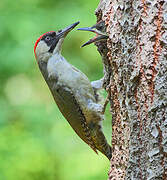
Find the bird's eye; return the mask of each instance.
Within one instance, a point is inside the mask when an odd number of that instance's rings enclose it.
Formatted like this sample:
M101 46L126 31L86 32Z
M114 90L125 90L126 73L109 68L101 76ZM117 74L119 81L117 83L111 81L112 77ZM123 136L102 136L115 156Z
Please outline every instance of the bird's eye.
M97 29L101 31L103 30L103 25L101 23Z
M105 28L105 23L103 22L101 22L98 27L97 29L101 31L103 31L104 26Z
M102 30L102 26L99 26L98 29L99 30L101 31Z
M45 40L48 41L52 40L51 39L50 36L46 36Z

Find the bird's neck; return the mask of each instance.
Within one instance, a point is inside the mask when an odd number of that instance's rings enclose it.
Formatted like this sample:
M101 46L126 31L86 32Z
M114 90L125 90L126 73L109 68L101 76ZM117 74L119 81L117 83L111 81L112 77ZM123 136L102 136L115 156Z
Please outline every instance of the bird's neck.
M64 58L61 53L62 52L56 52L58 53L54 53L51 58L55 60L53 61L58 61L64 59Z
M49 75L52 74L54 74L56 71L59 63L60 64L66 64L67 62L63 56L62 57L61 53L55 53L57 54L53 54L52 57L50 57L47 63L47 71Z

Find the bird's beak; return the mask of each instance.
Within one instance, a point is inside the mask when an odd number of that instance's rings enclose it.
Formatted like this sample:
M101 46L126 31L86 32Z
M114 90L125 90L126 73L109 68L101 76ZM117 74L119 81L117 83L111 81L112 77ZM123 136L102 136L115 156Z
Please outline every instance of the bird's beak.
M81 47L83 47L92 43L103 40L107 40L108 39L108 35L107 34L100 31L95 28L95 26L93 26L91 27L80 28L76 30L87 31L92 32L96 34L97 35L82 45Z
M75 23L70 25L67 27L63 29L58 31L57 33L56 31L56 35L52 45L50 49L50 51L53 51L53 53L60 53L61 51L62 46L64 39L70 31L74 29L80 22L79 21Z
M80 22L79 21L75 23L70 25L67 27L59 31L58 32L57 37L58 35L61 39L62 36L62 38L66 37L67 34L77 26Z

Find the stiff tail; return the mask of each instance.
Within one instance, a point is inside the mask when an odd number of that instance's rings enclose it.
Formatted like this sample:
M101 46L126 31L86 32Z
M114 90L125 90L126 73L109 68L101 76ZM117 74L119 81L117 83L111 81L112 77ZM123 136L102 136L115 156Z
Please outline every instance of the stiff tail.
M94 123L93 128L91 130L91 136L95 145L97 150L98 150L102 153L110 160L112 157L112 149L110 145L108 144L106 139L102 131L101 126L100 124L96 123Z

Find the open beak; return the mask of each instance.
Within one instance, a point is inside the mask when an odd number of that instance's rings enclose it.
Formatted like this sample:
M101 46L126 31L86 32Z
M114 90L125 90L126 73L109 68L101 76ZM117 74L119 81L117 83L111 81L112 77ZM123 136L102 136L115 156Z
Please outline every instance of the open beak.
M93 26L91 27L80 28L76 30L87 31L92 32L96 34L97 35L82 45L81 47L83 47L90 44L98 41L107 40L108 39L108 35L107 34L100 31L95 28L95 26Z
M80 22L79 21L75 23L70 25L67 27L57 32L59 33L56 35L60 37L58 38L62 38L66 37L67 34L77 26Z

